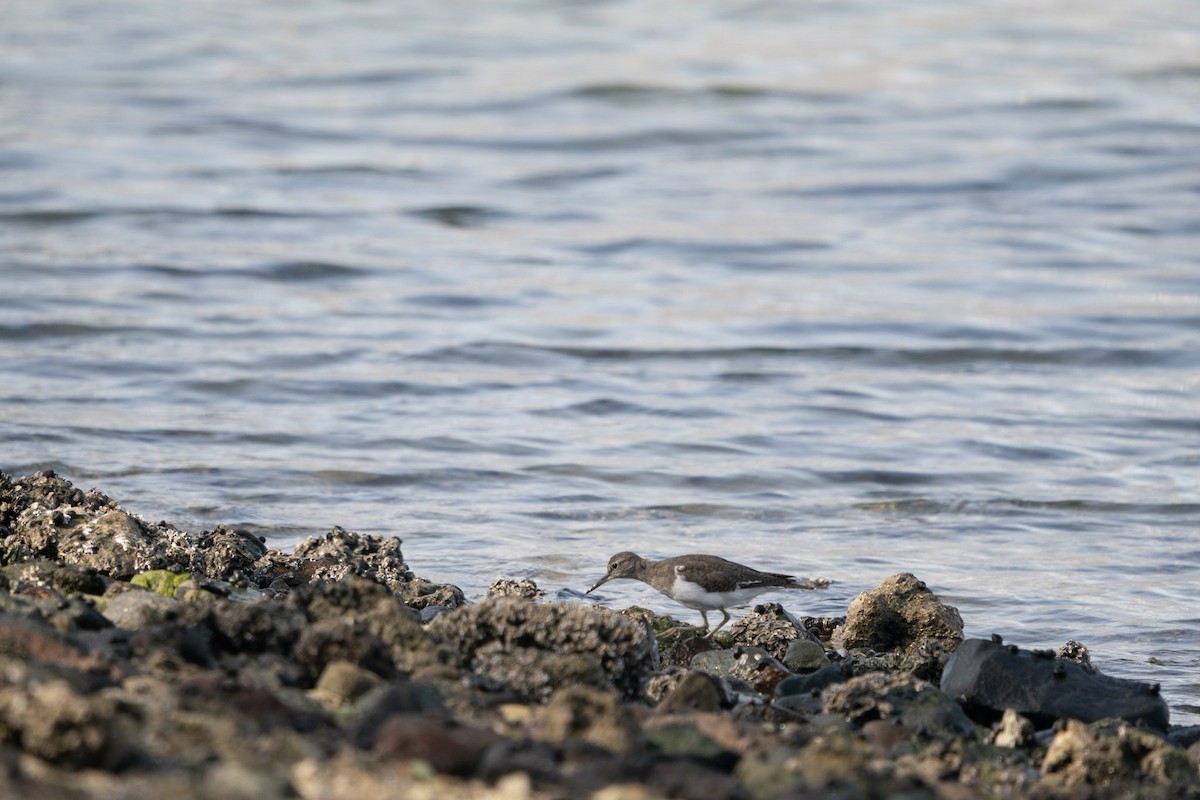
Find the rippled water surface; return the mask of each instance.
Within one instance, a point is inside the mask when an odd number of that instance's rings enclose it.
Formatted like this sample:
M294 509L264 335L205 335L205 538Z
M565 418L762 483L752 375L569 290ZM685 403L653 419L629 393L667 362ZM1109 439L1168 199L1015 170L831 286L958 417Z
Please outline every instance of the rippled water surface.
M855 594L900 571L912 571L961 610L969 632L1042 648L1079 638L1108 673L1162 682L1176 722L1200 722L1200 132L1200 26L1189 2L718 2L714 0L167 3L14 2L5 3L0 55L0 470L21 473L49 467L148 516L200 530L220 522L256 529L283 547L335 525L401 537L412 568L479 596L495 576L531 576L553 595L576 597L618 549L658 556L701 551L836 582L825 593L774 597L799 613L841 613ZM607 584L600 599L696 616L635 583Z

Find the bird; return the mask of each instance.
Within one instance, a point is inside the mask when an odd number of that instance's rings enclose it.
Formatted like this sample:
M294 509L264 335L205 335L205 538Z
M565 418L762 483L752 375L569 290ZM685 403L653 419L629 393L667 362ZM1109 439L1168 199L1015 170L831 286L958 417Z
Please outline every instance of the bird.
M606 574L584 594L589 594L610 580L619 579L639 580L679 603L700 612L703 620L703 626L678 626L667 633L682 630L707 631L704 638L710 638L732 618L726 608L742 606L763 592L779 588L816 589L820 582L798 582L790 575L765 572L713 555L689 554L655 561L644 558L630 551L622 551L609 558ZM721 610L723 617L722 622L710 631L707 612L711 610Z

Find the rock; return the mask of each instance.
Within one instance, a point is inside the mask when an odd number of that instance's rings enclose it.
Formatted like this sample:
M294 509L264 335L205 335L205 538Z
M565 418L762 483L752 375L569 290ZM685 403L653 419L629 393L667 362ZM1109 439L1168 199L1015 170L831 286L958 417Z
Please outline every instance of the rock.
M859 594L851 603L840 636L840 645L845 648L866 648L877 651L908 651L926 639L936 639L952 652L963 638L963 623L958 610L941 602L925 584L909 573L901 573L885 580L874 590Z
M680 676L672 689L668 691L656 707L660 713L672 713L684 711L698 711L713 712L732 705L732 701L720 679L700 671L685 671Z
M528 578L524 578L518 581L505 578L498 578L487 588L487 597L509 597L522 598L528 600L538 600L543 598L545 593L539 589L534 581Z
M466 606L432 620L425 630L455 653L458 663L486 682L506 687L529 699L547 699L557 687L577 683L598 688L613 688L630 699L640 696L643 679L657 668L657 644L644 625L634 623L617 613L598 607L564 603L537 604L512 598L489 598L474 606Z
M620 699L615 693L582 686L571 686L556 690L545 707L531 722L534 739L560 747L571 741L587 742L619 756L629 756L641 751L644 745L642 733L631 712L620 704Z
M392 678L396 672L388 647L363 624L348 618L325 618L312 623L302 630L293 650L293 658L299 664L307 668L314 677L320 675L330 663L337 661L348 661L385 678Z
M120 732L114 726L115 707L107 699L95 696L87 697L79 695L65 682L56 680L31 686L27 692L15 687L0 688L0 732L17 732L22 749L28 753L49 762L73 769L89 767L112 770L120 769L133 755Z
M400 538L363 535L334 526L324 537L311 537L296 547L292 554L287 556L270 550L256 563L257 581L260 586L269 585L281 577L290 576L293 584L320 582L340 582L348 575L355 575L382 586L414 608L423 608L430 605L456 607L466 602L460 588L446 584L437 584L415 577L404 562Z
M790 642L782 659L784 666L795 673L810 673L822 668L830 663L824 648L820 643L807 638L794 640Z
M738 657L734 650L711 650L698 653L691 659L690 665L691 669L700 671L719 678L734 679L738 664Z
M31 594L35 588L41 588L57 597L73 595L77 593L87 595L102 595L112 579L91 569L85 569L44 559L20 561L0 568L0 586L15 594Z
M196 544L202 554L204 574L210 577L235 583L256 582L257 562L267 554L267 549L262 540L249 532L232 529L222 525L200 535Z
M992 741L996 746L1017 749L1027 748L1032 744L1035 728L1032 722L1012 709L1005 709L1003 716L993 732Z
M393 715L383 722L376 737L374 751L380 759L420 759L426 762L437 772L465 776L475 772L488 748L497 742L500 737L486 729L460 725L444 719L413 715Z
M1056 657L1070 660L1083 665L1091 665L1090 653L1087 647L1081 643L1072 639L1063 644L1056 653Z
M660 640L660 658L663 666L688 667L699 653L718 651L721 648L710 639L700 636L681 634L666 637Z
M179 602L168 598L156 592L147 590L124 592L109 599L103 615L117 627L129 629L139 629L174 619L179 611Z
M756 647L739 647L734 651L736 659L732 677L748 684L758 693L765 696L772 696L781 681L793 675L781 662L768 654L764 649Z
M1048 747L1041 766L1045 783L1052 785L1081 786L1103 786L1128 784L1131 788L1148 782L1171 787L1176 797L1182 796L1185 789L1196 787L1198 780L1196 769L1184 751L1171 745L1159 737L1125 723L1108 720L1087 725L1077 720L1068 720L1058 731Z
M374 746L380 730L388 719L397 715L417 715L429 717L447 717L447 712L439 694L431 687L420 682L400 679L370 690L358 700L356 707L356 716L347 729L350 741L359 748L368 749Z
M716 769L728 772L735 767L740 757L738 753L724 747L697 729L694 725L683 722L670 722L672 723L649 727L645 732L646 740L650 753L659 758L676 759L686 759L710 766Z
M1058 718L1070 718L1089 723L1106 717L1142 724L1165 733L1169 722L1168 706L1153 685L1109 677L1091 667L1057 657L1051 651L1039 652L1024 651L989 640L972 639L964 642L948 661L941 682L942 690L961 700L971 713L982 719L997 718L1004 709L1011 709L1029 718L1039 727L1045 727Z
M420 609L420 623L426 624L441 615L453 610L449 606L427 605Z
M807 639L808 635L797 620L785 611L779 603L756 605L753 610L731 625L729 631L736 642L743 645L761 648L776 659L783 660L790 644L800 639Z
M851 676L838 665L829 665L812 674L792 676L777 684L775 696L777 704L788 709L816 712L821 708L821 694L829 686L847 681Z
M908 730L928 739L944 740L975 735L975 726L955 701L930 683L906 674L870 673L833 686L823 693L823 712L861 724L876 718L900 723Z
M456 608L466 603L463 591L456 586L448 584L436 584L420 577L401 585L398 595L406 604L416 609L423 609L431 606Z
M352 703L383 682L382 678L376 674L347 661L334 661L327 664L317 680L316 685L310 692L311 696L327 708L335 708Z

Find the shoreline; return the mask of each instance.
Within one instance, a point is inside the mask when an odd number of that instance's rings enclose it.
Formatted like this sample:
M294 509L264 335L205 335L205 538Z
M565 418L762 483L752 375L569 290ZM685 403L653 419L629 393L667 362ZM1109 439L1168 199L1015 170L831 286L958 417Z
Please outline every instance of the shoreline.
M1104 676L1077 641L1053 651L1028 651L999 640L964 639L962 619L915 576L901 572L856 598L841 618L796 618L778 603L756 606L712 639L662 634L673 622L650 611L544 601L533 582L497 578L486 599L470 604L456 586L422 580L404 561L400 539L360 535L337 527L284 553L255 536L222 526L192 535L166 522L148 523L96 490L83 491L48 470L26 478L0 474L0 796L62 797L331 798L374 796L459 798L878 797L1200 798L1200 726L1173 726L1156 685Z

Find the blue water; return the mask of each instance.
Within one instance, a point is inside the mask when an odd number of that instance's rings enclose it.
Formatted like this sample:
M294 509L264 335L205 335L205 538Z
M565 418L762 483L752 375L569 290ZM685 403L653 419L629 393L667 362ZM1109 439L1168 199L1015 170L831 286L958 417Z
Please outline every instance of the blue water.
M1200 28L1186 4L1023 2L826 3L681 1L382 3L296 2L90 3L7 3L0 42L0 469L19 474L50 467L146 516L198 530L223 522L256 530L284 548L333 525L401 537L412 569L480 596L496 576L532 577L553 596L572 598L598 578L613 551L718 553L770 569L835 580L826 593L772 596L798 613L833 614L888 575L910 570L962 611L969 633L1041 648L1078 638L1108 673L1162 682L1176 722L1200 722L1200 179ZM599 599L695 616L635 583L607 584Z

